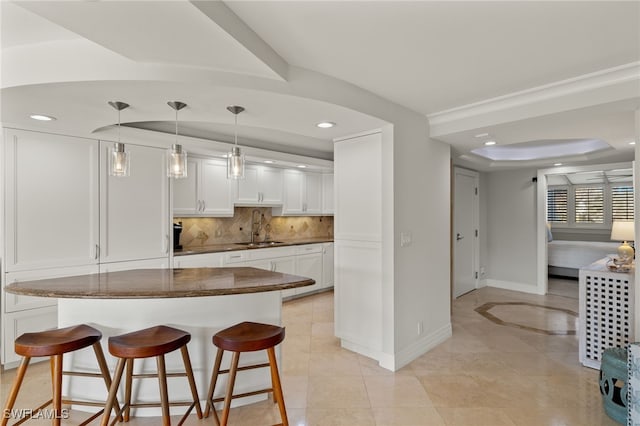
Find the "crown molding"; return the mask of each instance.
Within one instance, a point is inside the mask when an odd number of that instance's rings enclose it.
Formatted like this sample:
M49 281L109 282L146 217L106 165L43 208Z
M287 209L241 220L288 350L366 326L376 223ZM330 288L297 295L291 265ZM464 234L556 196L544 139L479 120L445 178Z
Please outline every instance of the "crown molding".
M631 98L640 97L640 61L608 69L497 97L427 115L431 131L431 136L435 137L488 125L528 118L563 111Z

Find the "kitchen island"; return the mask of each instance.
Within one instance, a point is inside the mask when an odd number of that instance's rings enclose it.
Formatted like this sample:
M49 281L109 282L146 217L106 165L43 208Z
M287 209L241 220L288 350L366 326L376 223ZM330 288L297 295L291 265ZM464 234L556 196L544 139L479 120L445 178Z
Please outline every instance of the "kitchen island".
M182 329L191 333L192 339L188 345L199 395L205 398L215 353L211 338L217 331L242 321L251 321L281 325L281 290L313 285L312 279L253 268L230 268L148 269L124 271L13 283L5 287L5 291L21 295L58 298L58 328L85 322L102 331L107 361L113 372L117 360L107 353L106 339L111 336L162 324ZM99 380L76 376L64 378L68 396L105 401L107 391ZM237 379L235 388L239 392L266 387L270 380L269 370L261 369L243 372ZM65 370L96 371L94 355L89 348L65 356ZM140 402L158 401L158 386L156 380L135 380L133 393ZM191 397L188 382L183 379L170 379L169 393L171 400L187 400ZM178 351L166 356L167 371L182 369L182 360ZM155 360L150 358L136 362L136 373L155 372ZM243 354L242 363L263 362L267 355L258 352ZM132 415L153 416L161 415L158 408L142 408L132 411ZM238 405L257 401L262 395L234 401ZM221 380L216 390L216 395L223 394L227 382ZM91 410L91 407L72 407L81 410ZM180 414L180 407L175 407L173 414ZM225 358L222 362L228 364L230 359Z

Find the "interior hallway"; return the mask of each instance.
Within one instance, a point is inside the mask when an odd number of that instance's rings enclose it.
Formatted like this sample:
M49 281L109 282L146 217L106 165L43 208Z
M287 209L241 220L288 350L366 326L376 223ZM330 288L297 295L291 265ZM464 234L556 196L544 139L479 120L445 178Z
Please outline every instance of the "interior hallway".
M338 340L333 337L333 292L325 293L284 303L283 319L287 334L283 347L283 383L290 424L295 426L312 425L447 425L480 426L523 425L529 426L586 425L601 426L618 425L603 413L598 387L598 371L579 366L578 346L575 334L577 318L566 311L578 312L578 299L554 295L539 296L483 287L460 298L453 305L454 337L395 373L382 369L373 361L340 348ZM231 425L253 425L279 423L276 406L266 401L250 406L233 409L230 418ZM34 367L40 374L30 376L27 391L22 393L20 407L29 407L50 389L48 362ZM13 374L5 371L0 377L2 402L4 402ZM158 419L132 419L130 425L157 425ZM212 418L199 421L192 415L186 425L215 424ZM547 329L560 334L550 335L533 329ZM74 413L65 424L78 424ZM543 305L561 310L551 310L534 305ZM476 307L487 313L486 317L477 312ZM499 324L495 322L516 322L520 324ZM50 424L35 420L32 424Z

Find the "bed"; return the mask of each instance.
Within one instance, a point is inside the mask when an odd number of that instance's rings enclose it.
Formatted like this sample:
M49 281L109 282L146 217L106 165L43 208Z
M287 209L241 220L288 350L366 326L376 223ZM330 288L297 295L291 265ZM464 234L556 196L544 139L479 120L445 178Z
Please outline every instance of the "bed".
M548 257L549 275L556 275L572 277L577 278L579 269L607 256L615 254L620 243L616 242L573 241L559 240L554 240L548 243Z

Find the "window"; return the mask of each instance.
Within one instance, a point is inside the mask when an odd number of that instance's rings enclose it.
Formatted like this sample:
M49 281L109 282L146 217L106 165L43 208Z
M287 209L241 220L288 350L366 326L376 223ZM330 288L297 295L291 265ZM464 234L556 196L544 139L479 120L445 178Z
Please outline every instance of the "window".
M604 188L600 186L596 187L585 186L583 187L575 187L575 224L585 224L604 223Z
M568 192L566 188L550 188L547 193L547 221L550 223L567 223L568 201Z
M612 220L634 220L634 201L633 186L618 186L612 187Z

